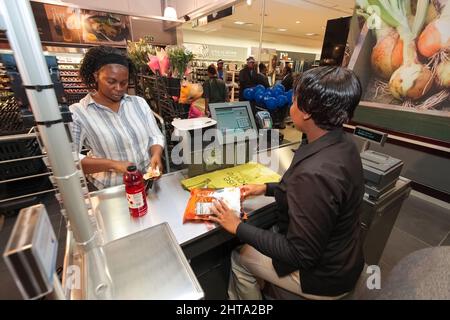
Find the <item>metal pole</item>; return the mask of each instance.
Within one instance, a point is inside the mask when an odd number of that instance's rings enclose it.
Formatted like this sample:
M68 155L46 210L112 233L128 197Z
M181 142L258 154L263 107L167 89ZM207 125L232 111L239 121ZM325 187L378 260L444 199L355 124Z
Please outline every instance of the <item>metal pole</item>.
M85 196L81 188L79 172L76 168L72 153L72 147L60 114L54 88L44 88L40 90L36 88L27 88L26 92L41 136L44 143L56 182L62 198L73 233L75 239L82 251L100 260L93 263L103 270L95 270L102 279L103 288L113 289L110 279L104 277L107 272L106 260L101 261L101 255L97 254L99 248L97 231L91 223L85 201ZM15 57L18 68L25 86L45 86L52 85L52 83L43 53L34 17L28 0L0 0L1 17L7 32L7 36ZM100 296L96 298L104 298L108 296ZM102 290L103 295L106 290Z
M262 42L263 36L264 21L265 15L265 0L262 0L261 9L261 15L260 32L259 49L258 53L257 66L258 74L259 72L259 64L261 61Z

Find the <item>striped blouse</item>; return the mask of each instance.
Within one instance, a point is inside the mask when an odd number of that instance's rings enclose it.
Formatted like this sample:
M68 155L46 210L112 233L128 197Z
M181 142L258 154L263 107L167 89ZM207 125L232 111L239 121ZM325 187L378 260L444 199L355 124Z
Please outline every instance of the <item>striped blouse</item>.
M140 171L146 171L150 161L150 147L156 144L163 146L165 140L157 124L154 116L147 102L141 97L126 95L122 98L119 109L117 113L107 107L97 104L89 93L79 102L70 106L73 119L71 126L74 149L79 153L84 146L90 150L87 156L123 161L129 161L135 163ZM87 177L97 188L101 189L121 184L123 175L115 172L101 172L88 175ZM80 158L85 157L80 154Z

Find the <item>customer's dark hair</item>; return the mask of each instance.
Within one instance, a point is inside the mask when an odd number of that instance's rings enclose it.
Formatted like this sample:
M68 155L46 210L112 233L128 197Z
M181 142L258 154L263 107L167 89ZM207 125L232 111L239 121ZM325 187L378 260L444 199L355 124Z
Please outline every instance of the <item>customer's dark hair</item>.
M322 129L329 130L340 127L352 118L355 109L358 105L361 97L362 91L360 81L353 71L342 67L330 66L325 66L309 70L303 73L295 88L295 95L297 99L297 105L300 110L310 115L315 124Z
M216 75L217 71L215 66L214 65L210 65L209 67L208 65L207 72L213 75Z
M94 73L99 70L103 65L115 63L123 65L128 68L129 72L130 78L134 75L134 68L133 64L126 54L120 50L116 48L105 46L99 46L90 48L85 55L82 61L79 73L82 80L88 88L96 88L96 83Z
M263 71L267 70L267 68L265 64L261 62L258 66L259 70L260 73L265 72Z

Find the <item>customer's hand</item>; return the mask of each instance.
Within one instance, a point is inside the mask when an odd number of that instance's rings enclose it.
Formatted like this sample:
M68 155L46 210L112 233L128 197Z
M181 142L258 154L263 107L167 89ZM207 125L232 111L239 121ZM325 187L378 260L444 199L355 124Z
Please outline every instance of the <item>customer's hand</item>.
M161 155L157 154L152 156L150 162L150 166L151 170L155 173L159 172L161 174L157 175L154 175L153 178L154 180L158 180L161 176L163 168L162 159L161 160Z
M126 173L127 171L127 167L135 164L131 163L133 162L125 161L118 161L112 160L110 168L111 167L110 171L121 173Z
M220 200L214 202L214 205L210 208L211 214L209 217L209 219L214 222L218 223L228 232L234 235L236 234L238 225L242 222L234 210L229 208L226 203Z
M267 184L249 184L241 187L244 199L249 198L247 197L261 195L265 194L267 186L265 185Z

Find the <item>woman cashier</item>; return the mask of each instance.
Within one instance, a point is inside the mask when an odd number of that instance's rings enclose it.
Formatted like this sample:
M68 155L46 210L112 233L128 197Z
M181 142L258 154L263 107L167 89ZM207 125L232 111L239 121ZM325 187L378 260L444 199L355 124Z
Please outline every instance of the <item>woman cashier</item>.
M244 223L220 200L212 210L211 220L218 223L246 244L233 252L231 273L228 292L230 299L262 299L261 289L266 281L304 298L313 299L340 299L354 288L364 265L360 233L359 210L362 203L364 192L363 172L359 152L351 137L344 132L343 124L350 120L361 96L361 84L352 71L339 67L320 67L304 72L296 86L290 114L296 127L308 136L309 144L301 146L296 152L289 168L284 175L280 183L274 184L243 186L244 197L259 195L274 196L278 210L277 233Z

